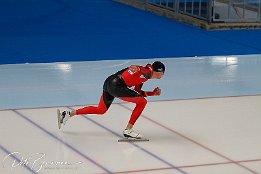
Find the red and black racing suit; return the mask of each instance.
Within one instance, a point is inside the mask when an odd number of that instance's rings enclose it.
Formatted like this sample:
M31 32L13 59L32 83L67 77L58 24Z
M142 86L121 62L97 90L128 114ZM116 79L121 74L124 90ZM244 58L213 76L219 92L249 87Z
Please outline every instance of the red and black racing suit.
M133 111L131 117L129 121L130 124L134 125L136 121L139 117L144 109L147 103L146 96L146 92L142 91L141 88L144 82L151 78L153 70L152 66L149 64L144 67L139 65L140 70L134 73L128 68L126 68L108 77L105 81L103 87L103 93L100 99L99 105L97 107L93 106L89 106L81 109L76 110L76 115L83 114L104 114L109 108L113 101L115 97L119 98L122 100L137 104ZM135 86L134 90L129 88Z

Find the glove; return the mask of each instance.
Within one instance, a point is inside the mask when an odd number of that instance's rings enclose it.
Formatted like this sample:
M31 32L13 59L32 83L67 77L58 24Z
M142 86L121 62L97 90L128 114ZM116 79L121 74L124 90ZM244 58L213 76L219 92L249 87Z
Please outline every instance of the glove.
M161 89L159 87L155 88L153 91L149 92L146 92L146 96L159 96L161 93Z

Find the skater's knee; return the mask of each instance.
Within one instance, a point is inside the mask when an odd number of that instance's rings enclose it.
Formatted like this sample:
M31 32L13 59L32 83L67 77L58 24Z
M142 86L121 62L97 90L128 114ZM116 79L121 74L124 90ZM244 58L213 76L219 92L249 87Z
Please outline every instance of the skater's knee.
M137 104L141 105L146 106L147 102L147 100L143 97L141 98L140 98Z
M106 113L107 109L105 108L99 108L97 112L97 114L100 114L101 115Z

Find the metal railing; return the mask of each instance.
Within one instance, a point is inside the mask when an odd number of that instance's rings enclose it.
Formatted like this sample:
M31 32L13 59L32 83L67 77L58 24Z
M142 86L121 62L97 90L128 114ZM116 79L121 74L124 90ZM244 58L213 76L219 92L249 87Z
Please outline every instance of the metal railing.
M140 1L154 5L174 11L178 13L185 14L191 16L211 22L261 22L261 0L140 0Z

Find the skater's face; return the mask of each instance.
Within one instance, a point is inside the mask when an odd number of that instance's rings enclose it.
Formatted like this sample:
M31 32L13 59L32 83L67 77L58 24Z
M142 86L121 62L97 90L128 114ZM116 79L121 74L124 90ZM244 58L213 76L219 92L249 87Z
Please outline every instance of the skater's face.
M163 77L164 73L163 72L159 72L153 71L152 79L153 78L159 79Z

